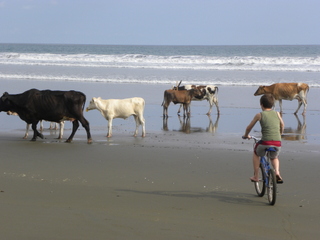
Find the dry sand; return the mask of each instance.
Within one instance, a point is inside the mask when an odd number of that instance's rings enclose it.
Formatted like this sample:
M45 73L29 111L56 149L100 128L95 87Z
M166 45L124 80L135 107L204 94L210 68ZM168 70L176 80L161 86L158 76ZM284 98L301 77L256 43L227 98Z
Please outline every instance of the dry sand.
M287 121L288 136L295 137L283 141L283 151L281 157L281 170L285 183L278 186L278 198L275 206L269 206L265 197L256 197L253 184L248 180L252 173L251 154L252 142L245 141L240 138L247 124L259 109L255 106L258 99L251 96L253 90L249 87L240 89L249 93L242 99L235 102L230 99L240 88L220 88L221 115L218 119L214 108L211 119L204 115L208 107L206 102L193 104L193 114L189 125L181 123L175 113L177 106L168 108L170 116L166 125L162 120L162 93L166 86L142 86L132 95L132 85L105 85L110 97L94 84L68 83L62 88L54 84L44 87L42 82L32 82L38 89L73 89L80 90L87 94L88 100L92 97L114 98L117 92L119 98L137 96L145 97L147 103L145 115L147 126L147 134L146 138L132 137L134 123L132 119L115 121L112 139L106 139L106 122L98 112L85 113L85 117L90 121L93 143L87 145L84 128L80 128L71 144L56 140L57 132L44 130L45 139L39 139L35 142L22 139L24 132L24 123L16 117L1 113L0 120L3 127L0 133L1 168L0 177L0 219L1 239L68 239L128 239L133 240L156 239L317 239L320 235L318 227L320 223L320 194L318 190L319 148L319 110L315 104L311 105L305 120L308 124L304 132L297 133L299 121L304 122L300 115L297 120L291 112L291 106L284 116ZM66 123L65 140L70 133L70 123ZM309 100L317 98L319 89L311 89L314 93ZM10 91L10 86L6 86L12 94L23 91ZM297 105L295 101L292 110Z

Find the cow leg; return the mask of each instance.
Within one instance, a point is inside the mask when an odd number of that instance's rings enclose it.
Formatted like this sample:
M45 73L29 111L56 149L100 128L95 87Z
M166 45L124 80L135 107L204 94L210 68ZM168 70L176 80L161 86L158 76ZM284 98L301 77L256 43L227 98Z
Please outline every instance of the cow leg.
M44 138L42 134L39 132L38 133L37 126L37 125L39 121L34 122L32 124L32 128L34 132L33 139L32 137L31 141L36 141L37 136L38 136L43 139Z
M178 115L180 116L180 112L182 107L183 107L183 104L180 104L177 114Z
M168 118L168 106L164 106L163 114L163 118L164 117Z
M220 112L218 104L218 100L215 96L214 98L208 100L209 102L209 110L207 114L206 115L210 116L212 111L213 104L215 104L217 109L217 113L219 116Z
M138 116L134 115L134 117L136 124L136 128L134 133L134 137L136 137L138 133L138 129L140 125L140 122Z
M298 99L298 107L296 111L295 110L294 114L297 114L302 104L302 103L301 99Z
M57 124L56 122L50 122L50 126L49 129L52 130L52 129L57 130L58 129Z
M190 107L190 103L188 104L189 103L185 103L183 104L184 110L184 117L190 117L191 113Z
M40 130L42 133L43 129L43 120L40 120Z
M213 100L211 99L207 100L209 101L209 110L206 115L210 116L211 114L212 109L213 105Z
M113 118L114 117L108 119L108 131L107 135L108 139L110 137L112 137L112 124Z
M26 123L28 124L26 124L26 129L25 136L22 138L25 139L29 136L28 135L29 129L31 124Z
M279 99L279 103L280 111L281 115L283 113L282 108L282 99Z
M305 98L302 100L304 105L304 109L302 115L305 115L306 113L307 104L307 100Z
M70 143L72 140L75 134L75 133L77 130L79 126L79 124L78 120L74 119L76 120L72 121L73 126L71 135L69 137L66 141L66 142Z
M217 110L217 114L220 115L220 110L218 105L218 101L216 102L215 103Z
M183 105L183 116L185 119L187 111L186 109L187 109L185 102Z
M146 136L145 129L145 120L143 116L139 116L141 117L138 119L140 119L140 123L142 126L142 137L145 137Z
M217 97L215 100L214 98L214 103L216 106L217 110L217 114L220 115L220 111Z
M136 136L138 133L138 128L140 124L142 127L142 135L140 136L145 137L146 135L146 127L145 120L142 114L142 113L138 115L136 121L136 125L137 127L136 132Z
M164 131L168 131L169 130L168 127L168 122L167 124L168 119L167 118L163 118L163 129Z
M87 143L92 143L92 139L90 131L89 123L82 115L79 119L80 122L85 129L87 134Z
M60 127L58 139L62 139L64 128L64 121L61 121L59 124Z
M136 137L138 133L138 129L141 124L142 126L142 137L145 137L145 121L143 116L142 115L142 114L137 115L139 116L135 115L134 116L136 124L136 128L134 136Z
M163 105L163 117L166 118L164 117L168 118L168 107L170 103L171 102L165 102Z
M302 105L303 103L304 105L304 110L302 114L303 115L305 115L306 111L307 103L305 96L301 96L300 94L301 94L300 92L298 99L297 97L298 101L298 107L296 111L295 110L294 114L297 114L299 110Z

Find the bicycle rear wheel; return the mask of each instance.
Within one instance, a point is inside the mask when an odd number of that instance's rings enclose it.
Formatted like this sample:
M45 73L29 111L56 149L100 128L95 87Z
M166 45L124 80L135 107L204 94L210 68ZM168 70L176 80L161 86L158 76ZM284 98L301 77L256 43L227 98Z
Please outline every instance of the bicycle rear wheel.
M270 169L268 173L269 179L269 183L267 187L267 194L268 200L270 204L270 205L274 205L276 201L277 186L276 181L276 175L273 169Z
M266 188L265 181L265 174L262 164L260 164L259 171L259 177L258 175L259 180L258 182L254 182L254 184L256 192L260 198L261 197L264 196Z

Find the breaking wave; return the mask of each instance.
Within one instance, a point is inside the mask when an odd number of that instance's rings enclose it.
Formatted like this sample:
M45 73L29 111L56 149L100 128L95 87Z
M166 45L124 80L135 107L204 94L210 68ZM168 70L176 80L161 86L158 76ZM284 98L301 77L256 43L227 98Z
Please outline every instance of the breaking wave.
M229 57L186 55L158 56L158 55L131 54L108 55L90 54L61 54L39 53L0 53L0 64L7 65L24 65L55 66L78 67L120 68L145 69L168 69L201 70L222 70L226 71L230 70L245 71L273 71L320 72L320 57L286 57L282 56L276 57L250 56L243 56L239 57L235 56Z

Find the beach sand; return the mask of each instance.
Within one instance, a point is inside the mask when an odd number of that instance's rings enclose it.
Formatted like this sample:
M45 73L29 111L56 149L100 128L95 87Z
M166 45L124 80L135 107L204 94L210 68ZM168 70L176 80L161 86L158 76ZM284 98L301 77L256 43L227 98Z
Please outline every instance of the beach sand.
M45 139L39 139L35 142L23 139L26 124L17 117L1 113L0 120L3 127L0 131L1 164L0 187L1 235L3 239L140 239L317 239L320 235L318 228L320 221L320 196L317 185L318 180L320 135L319 131L319 89L310 89L308 112L305 118L293 115L297 102L284 102L285 111L286 137L280 159L284 184L278 186L278 197L275 206L268 205L266 197L256 197L253 184L248 180L252 173L252 141L240 139L245 128L255 113L259 111L258 98L252 95L256 87L220 87L219 95L221 115L217 117L215 107L210 118L205 115L209 105L206 101L192 103L192 116L188 124L176 116L177 106L169 106L169 121L163 122L161 105L163 92L169 86L89 83L49 83L29 81L13 85L3 81L1 87L10 93L18 93L33 87L44 89L79 90L87 94L87 104L92 97L117 98L140 96L146 99L145 117L147 134L145 138L132 136L135 126L132 117L126 120L115 119L112 138L106 139L107 122L98 111L85 112L85 116L90 123L93 143L87 145L85 130L80 127L72 143L63 142L70 134L71 124L67 122L63 140L57 140L58 131L44 130ZM255 126L255 134L259 137L259 127ZM241 97L235 98L241 92Z

